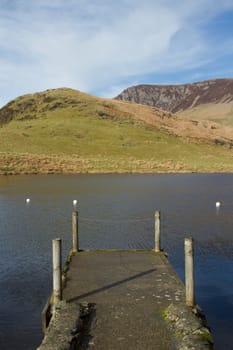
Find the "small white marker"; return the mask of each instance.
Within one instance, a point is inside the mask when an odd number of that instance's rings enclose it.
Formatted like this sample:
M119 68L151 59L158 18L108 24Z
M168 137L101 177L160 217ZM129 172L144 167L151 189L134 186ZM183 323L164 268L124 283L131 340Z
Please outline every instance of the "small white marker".
M216 208L219 208L221 204L219 201L217 202L216 203Z
M73 199L73 204L74 206L78 204L76 203L79 202L75 199L74 201Z
M27 198L26 201L26 203L30 203L30 198Z

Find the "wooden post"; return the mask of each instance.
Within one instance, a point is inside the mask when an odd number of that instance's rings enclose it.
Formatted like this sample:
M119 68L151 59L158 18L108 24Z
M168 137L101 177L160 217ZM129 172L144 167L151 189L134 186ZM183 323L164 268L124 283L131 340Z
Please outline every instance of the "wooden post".
M185 238L184 247L185 245L185 280L186 300L186 305L190 306L194 306L195 302L194 289L194 268L193 249L193 239L191 238Z
M72 225L73 241L73 252L78 252L79 248L78 230L78 211L73 211L72 214Z
M61 239L57 238L52 241L53 259L53 305L56 305L61 299L62 301L62 269L61 264L62 266L61 259Z
M160 213L159 211L155 211L155 252L160 252L161 248L160 250Z

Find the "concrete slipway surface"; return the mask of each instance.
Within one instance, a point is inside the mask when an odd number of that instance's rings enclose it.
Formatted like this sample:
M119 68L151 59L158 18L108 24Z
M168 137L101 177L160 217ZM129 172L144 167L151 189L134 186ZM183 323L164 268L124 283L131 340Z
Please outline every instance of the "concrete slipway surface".
M59 305L47 331L44 340L39 349L44 350L86 349L105 350L150 350L154 349L165 350L173 350L212 349L209 330L203 324L203 319L195 316L190 307L185 306L185 299L184 286L176 274L163 253L155 253L151 251L85 251L76 253L72 258L66 278L66 283L63 293L63 299L67 301Z

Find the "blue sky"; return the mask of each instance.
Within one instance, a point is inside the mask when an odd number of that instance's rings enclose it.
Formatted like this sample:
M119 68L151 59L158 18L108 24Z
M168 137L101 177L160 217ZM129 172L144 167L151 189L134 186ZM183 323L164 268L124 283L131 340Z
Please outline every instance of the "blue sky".
M233 77L233 0L117 0L38 0L34 1L22 0L0 0L0 106L20 95L40 91L51 88L68 87L104 97L114 97L126 87L139 84L178 84L224 77Z

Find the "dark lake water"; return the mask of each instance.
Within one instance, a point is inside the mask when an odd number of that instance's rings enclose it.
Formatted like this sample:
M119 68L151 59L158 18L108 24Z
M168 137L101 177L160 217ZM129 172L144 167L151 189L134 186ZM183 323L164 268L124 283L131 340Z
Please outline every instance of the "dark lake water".
M233 349L233 334L232 330L233 318L233 174L193 174L183 175L104 175L0 177L0 350L16 349L34 350L42 340L41 325L41 312L52 288L51 269L51 242L53 238L61 237L63 241L63 255L64 259L72 245L71 224L71 213L73 209L72 200L77 198L80 221L80 245L81 249L94 248L153 248L154 240L154 210L161 210L161 234L163 249L169 253L169 260L183 281L184 265L183 243L184 237L192 236L195 241L195 258L196 300L205 312L214 337L216 350ZM217 210L215 205L216 201L221 201L221 207ZM30 204L24 203L27 197L31 198Z

